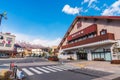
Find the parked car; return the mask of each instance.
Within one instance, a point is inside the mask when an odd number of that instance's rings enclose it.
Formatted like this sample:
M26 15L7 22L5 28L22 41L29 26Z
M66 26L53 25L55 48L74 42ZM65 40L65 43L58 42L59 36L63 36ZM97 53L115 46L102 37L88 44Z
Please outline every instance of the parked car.
M56 56L50 56L49 55L48 60L55 61L59 61L58 57Z

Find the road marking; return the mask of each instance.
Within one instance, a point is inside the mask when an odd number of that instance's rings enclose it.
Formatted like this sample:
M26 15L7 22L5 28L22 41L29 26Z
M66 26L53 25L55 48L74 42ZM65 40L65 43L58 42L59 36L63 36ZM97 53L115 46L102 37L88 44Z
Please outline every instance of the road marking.
M56 71L46 67L41 67L43 68L53 72L58 72Z
M30 75L35 75L33 73L25 68L22 68L22 69L26 74L32 76Z
M52 66L46 66L48 67L55 70L62 71L63 71L63 70L56 68Z
M70 69L78 69L76 67L64 65L63 67Z
M53 66L53 67L64 70L69 70L67 69L66 69L60 66Z
M50 72L46 70L39 67L36 67L36 69L40 70L46 73L50 73Z
M33 68L28 68L31 70L37 73L37 74L41 74L43 73Z
M71 67L65 66L61 66L59 67L63 68L67 70L72 69L70 70L74 69Z

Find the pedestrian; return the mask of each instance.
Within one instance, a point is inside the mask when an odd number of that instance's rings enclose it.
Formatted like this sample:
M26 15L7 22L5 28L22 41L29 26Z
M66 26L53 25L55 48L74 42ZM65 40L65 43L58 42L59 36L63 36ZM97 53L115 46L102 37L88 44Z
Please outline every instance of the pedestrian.
M18 65L14 66L13 70L14 78L17 79L17 66Z
M19 68L19 71L17 68L17 77L19 80L23 80L25 77L25 76L22 70Z
M14 63L12 61L10 64L10 70L13 70L14 66Z

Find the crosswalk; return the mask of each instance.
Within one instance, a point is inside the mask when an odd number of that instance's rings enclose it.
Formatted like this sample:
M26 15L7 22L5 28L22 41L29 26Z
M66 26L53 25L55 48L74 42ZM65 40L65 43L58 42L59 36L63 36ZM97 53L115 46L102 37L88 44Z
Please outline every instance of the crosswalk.
M58 72L68 70L78 69L75 67L74 67L66 65L52 65L50 66L43 66L33 67L25 68L21 68L22 71L29 76L36 75L37 74L41 75L39 74L45 74L45 73L49 74L47 73Z

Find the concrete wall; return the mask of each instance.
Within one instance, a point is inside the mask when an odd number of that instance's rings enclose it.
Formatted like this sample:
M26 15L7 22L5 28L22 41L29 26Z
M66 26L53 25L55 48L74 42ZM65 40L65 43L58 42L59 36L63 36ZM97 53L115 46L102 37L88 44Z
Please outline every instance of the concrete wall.
M107 32L110 33L114 33L115 37L115 39L120 39L120 32L119 34L120 28L120 21L115 21L107 22L107 20L99 20L95 22L97 24L98 28L98 35L100 35L100 31L103 29L107 29Z

